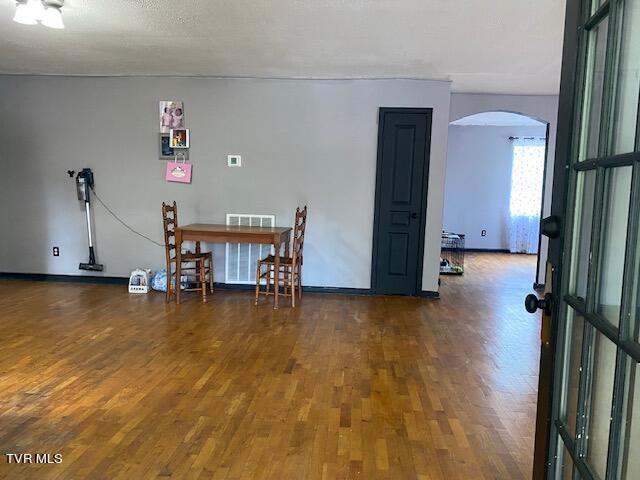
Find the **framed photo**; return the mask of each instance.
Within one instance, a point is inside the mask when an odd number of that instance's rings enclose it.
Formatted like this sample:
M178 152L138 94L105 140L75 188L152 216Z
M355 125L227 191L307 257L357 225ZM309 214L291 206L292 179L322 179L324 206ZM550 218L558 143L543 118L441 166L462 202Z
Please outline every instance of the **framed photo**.
M185 127L184 109L183 102L172 100L159 101L159 113L160 133L169 133L171 129L184 129Z
M177 151L170 146L170 133L165 134L161 133L159 135L159 160L175 160L178 156L180 160L189 160L189 149L183 149Z
M173 148L171 148L170 143L170 138L169 134L159 133L159 158L162 160L173 160L175 156L175 152Z
M189 148L189 129L175 129L171 128L170 131L170 142L169 146L173 149L184 149Z

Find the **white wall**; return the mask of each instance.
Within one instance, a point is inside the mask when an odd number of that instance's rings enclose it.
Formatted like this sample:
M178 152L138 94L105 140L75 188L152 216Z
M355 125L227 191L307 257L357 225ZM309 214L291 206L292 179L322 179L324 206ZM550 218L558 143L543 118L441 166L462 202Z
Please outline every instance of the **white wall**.
M275 213L279 225L291 225L296 204L309 204L308 232L305 248L305 285L369 288L370 281L379 107L430 107L434 108L423 280L423 290L436 291L437 287L450 95L450 82L406 80L356 80L334 81L191 78L109 78L0 76L0 162L0 200L11 207L0 210L1 225L12 225L0 238L0 272L25 272L59 274L82 274L76 266L87 258L84 218L66 169L92 168L96 176L96 191L121 217L137 229L160 241L162 233L160 210L161 201L178 201L181 222L224 222L225 213ZM124 276L137 266L158 268L163 265L163 249L132 235L96 204L95 211L97 253L107 276ZM158 160L158 100L175 99L184 101L187 126L191 129L193 180L191 186L164 182L165 162ZM226 153L243 154L243 167L235 170L226 167ZM224 248L215 247L218 280L223 280ZM53 258L50 247L59 245L62 256Z
M549 124L549 135L548 142L549 146L545 184L545 193L543 201L544 209L544 216L548 216L551 211L551 200L557 126L558 100L558 95L503 95L481 94L457 94L451 94L450 120L453 121L469 115L490 111L505 111L523 114ZM538 274L540 283L544 283L546 261L548 249L548 239L543 235L541 245L541 260Z
M466 248L475 249L509 250L509 210L513 154L511 136L544 137L546 133L546 126L461 126L451 125L449 130L443 225L443 230L466 234ZM481 230L486 230L486 237L481 236Z

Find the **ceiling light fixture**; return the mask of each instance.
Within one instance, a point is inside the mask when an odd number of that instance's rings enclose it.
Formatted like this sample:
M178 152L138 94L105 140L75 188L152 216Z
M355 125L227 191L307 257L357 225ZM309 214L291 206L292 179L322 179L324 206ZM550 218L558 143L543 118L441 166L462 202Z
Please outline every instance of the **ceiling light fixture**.
M30 16L39 23L43 19L44 13L44 6L41 0L27 0L27 11Z
M43 15L42 24L50 28L57 29L64 29L64 25L60 6L48 5L45 10Z
M17 2L16 7L15 13L13 21L24 25L37 25L38 22L33 18L26 3Z
M39 23L50 28L59 29L63 29L64 27L61 10L65 0L17 0L15 14L13 20L18 23L26 25L35 25Z

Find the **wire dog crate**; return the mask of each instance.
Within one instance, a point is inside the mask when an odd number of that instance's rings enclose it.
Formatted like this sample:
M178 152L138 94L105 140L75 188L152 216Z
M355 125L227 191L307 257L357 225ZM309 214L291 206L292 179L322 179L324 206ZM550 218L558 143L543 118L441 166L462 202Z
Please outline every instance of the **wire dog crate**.
M443 232L441 239L441 247L440 270L440 274L458 275L462 275L464 272L465 235L447 232Z

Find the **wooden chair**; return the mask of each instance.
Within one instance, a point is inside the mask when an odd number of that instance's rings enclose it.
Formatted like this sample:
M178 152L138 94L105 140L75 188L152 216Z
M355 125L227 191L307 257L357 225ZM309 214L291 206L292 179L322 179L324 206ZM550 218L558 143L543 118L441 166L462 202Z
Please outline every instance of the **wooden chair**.
M298 207L295 214L294 233L292 243L292 256L280 256L280 271L275 273L275 255L269 255L264 259L257 261L255 299L255 303L257 306L260 295L275 295L270 286L274 283L275 275L278 274L282 279L281 283L283 292L279 294L291 298L292 307L296 307L296 299L300 300L302 296L302 279L303 249L306 225L307 211L307 205L302 210ZM263 278L265 281L265 290L260 289L260 285ZM275 253L279 255L280 251Z
M202 295L202 300L206 302L207 288L213 293L214 274L213 253L200 251L200 242L196 242L195 253L188 251L182 254L182 276L187 278L187 286L186 291L200 291ZM167 283L166 302L170 301L171 297L175 292L175 288L180 288L181 280L176 278L176 254L175 229L178 225L177 208L175 200L172 205L162 203L162 208L167 271Z

